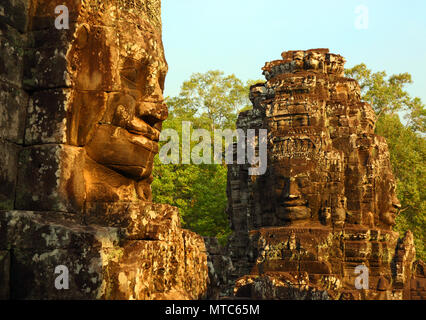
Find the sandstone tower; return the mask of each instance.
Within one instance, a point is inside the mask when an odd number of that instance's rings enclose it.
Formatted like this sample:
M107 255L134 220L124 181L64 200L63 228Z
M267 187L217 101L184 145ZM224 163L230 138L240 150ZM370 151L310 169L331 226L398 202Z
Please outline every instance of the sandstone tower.
M407 233L402 241L398 241L398 233L391 231L400 205L397 198L386 140L374 134L376 118L371 106L360 99L360 88L356 81L344 77L344 58L325 49L282 52L282 59L266 63L263 72L267 82L251 86L250 97L254 109L240 113L236 127L243 129L267 129L268 170L263 176L249 176L247 165L229 165L228 178L229 213L233 232L229 247L232 260L236 268L235 277L242 277L237 281L235 291L238 296L266 299L410 299L411 295L425 295L424 282L417 293L416 272L424 277L423 262L414 262L415 252L411 232ZM358 290L355 286L357 266L365 266L369 272L369 285L367 290Z

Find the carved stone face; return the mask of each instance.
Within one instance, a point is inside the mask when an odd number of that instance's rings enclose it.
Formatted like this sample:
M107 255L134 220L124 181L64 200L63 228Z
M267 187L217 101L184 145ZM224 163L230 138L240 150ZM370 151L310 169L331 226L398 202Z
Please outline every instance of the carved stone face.
M401 206L396 194L396 185L391 171L383 172L383 176L376 178L376 202L377 208L379 212L379 216L380 222L386 226L391 226L395 225L395 219Z
M275 100L271 104L272 108L267 113L270 119L267 120L270 144L268 163L272 164L270 170L273 177L273 200L278 223L317 220L331 221L331 213L340 208L338 214L344 217L345 203L339 203L338 199L344 199L343 188L337 186L343 183L342 175L343 161L342 155L331 147L328 142L329 135L325 110L321 103L313 102L305 103L303 96L299 96L300 92L309 92L312 87L307 83L316 77L310 79L294 76L283 80L281 84L288 89L284 94L275 96ZM287 95L294 97L289 99Z
M305 151L301 152L294 152L292 157L284 158L274 163L271 168L274 179L273 192L274 196L275 210L278 221L283 222L293 222L303 220L318 220L326 224L330 223L331 215L334 215L333 221L340 221L345 214L346 206L343 184L342 173L342 161L340 153L333 150L325 152L318 152L319 145L307 147ZM305 142L295 139L294 144L301 144Z
M18 201L20 209L36 209L42 211L81 212L89 215L95 205L115 202L148 201L152 200L150 185L152 179L153 159L158 150L158 142L162 121L168 117L162 94L167 67L161 39L161 9L159 0L133 1L105 1L101 0L77 1L68 0L64 2L69 8L69 28L62 30L54 30L55 6L52 1L32 1L31 11L28 22L28 60L24 82L31 92L25 121L25 143L29 148L22 160L29 172L34 172L33 180L21 179L23 199Z
M270 122L273 126L274 130L270 130L270 136L273 142L272 152L269 155L271 165L272 176L274 177L273 192L276 216L279 222L309 220L320 211L325 201L322 197L326 184L327 174L321 167L319 156L319 150L321 147L321 131L317 127L312 125L312 123L317 124L320 120L320 113L317 109L316 112L303 113L297 112L292 112L279 117L279 120ZM288 106L287 111L296 110L296 106Z
M308 200L305 195L309 193L309 172L303 172L294 174L290 171L277 165L274 169L274 176L275 180L274 187L274 192L277 218L281 221L289 221L310 219L311 215L311 210L308 205Z
M150 32L150 26L142 20L140 25L123 21L114 28L101 26L82 25L77 31L76 39L69 55L75 84L73 93L72 115L70 133L71 143L85 147L88 156L99 164L137 181L149 179L152 171L154 157L158 150L158 143L162 123L167 117L167 110L162 94L167 67L163 52L161 40Z

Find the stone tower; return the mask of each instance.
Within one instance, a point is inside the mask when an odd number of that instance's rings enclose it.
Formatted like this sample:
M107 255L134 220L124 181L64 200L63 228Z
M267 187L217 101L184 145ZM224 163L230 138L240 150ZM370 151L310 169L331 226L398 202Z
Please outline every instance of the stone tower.
M375 115L370 105L360 100L360 88L356 81L344 77L344 58L325 49L282 52L282 59L266 63L263 72L267 82L251 86L250 95L254 109L240 113L236 127L243 129L267 129L268 168L266 174L259 176L248 176L247 165L229 165L228 180L229 213L233 232L229 247L232 260L236 270L235 277L242 277L237 281L235 292L240 296L268 299L401 299L410 297L410 280L420 262L414 264L415 254L412 236L409 232L402 241L398 241L398 233L391 231L400 205L397 198L386 140L374 134ZM367 290L358 290L355 286L358 267L368 271L369 286Z

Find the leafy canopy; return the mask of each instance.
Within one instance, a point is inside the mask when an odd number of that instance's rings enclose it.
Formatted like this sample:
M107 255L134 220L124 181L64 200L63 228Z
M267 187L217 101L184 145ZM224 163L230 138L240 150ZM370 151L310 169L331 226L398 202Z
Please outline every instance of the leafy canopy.
M369 102L372 106L378 117L384 114L392 114L403 111L407 113L405 117L408 121L409 127L415 131L424 132L426 128L426 110L419 97L412 98L405 89L405 86L412 83L412 76L408 73L403 73L389 76L383 71L373 73L364 63L362 63L344 71L345 75L358 81L360 86L363 100Z

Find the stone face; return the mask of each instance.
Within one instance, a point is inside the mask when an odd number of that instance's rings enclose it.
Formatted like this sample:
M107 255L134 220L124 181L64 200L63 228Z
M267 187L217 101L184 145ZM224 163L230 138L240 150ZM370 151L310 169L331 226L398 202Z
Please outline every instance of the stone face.
M398 247L398 234L391 231L400 205L396 195L395 186L386 140L374 134L375 116L370 104L360 101L360 88L356 81L344 77L344 58L325 49L283 52L281 60L269 62L262 69L267 81L251 87L250 93L253 109L240 113L236 127L243 129L268 129L267 154L268 166L265 174L260 176L248 176L247 165L229 165L228 180L229 214L234 232L230 240L229 251L236 269L235 277L247 276L237 280L235 295L268 299L400 299L412 273L414 259L412 238L408 235ZM362 293L355 288L355 269L359 264L369 268L370 288ZM303 273L304 281L293 278Z
M158 150L158 142L162 122L167 118L167 108L162 95L167 68L161 37L160 1L115 1L65 1L70 14L70 29L56 29L54 23L56 16L54 4L37 0L33 5L26 39L25 54L15 65L25 65L22 86L31 93L26 120L25 145L60 144L81 147L86 160L81 163L91 164L83 170L86 189L83 196L89 202L114 199L117 185L127 185L127 200L151 200L150 188L153 159ZM75 205L68 194L58 194L65 199L71 199L65 206L71 208ZM98 193L106 189L107 199L99 199ZM5 49L15 50L15 46L5 43ZM104 176L111 176L111 170L116 177L108 180ZM90 174L95 165L97 174ZM13 83L21 82L18 78ZM23 75L22 71L14 73ZM75 210L81 210L78 205Z
M159 0L108 0L62 1L69 9L69 29L55 29L56 3L49 1L14 1L0 5L0 294L1 299L197 299L206 297L209 282L206 248L200 235L181 229L178 208L151 202L152 170L162 124L169 114L162 95L167 68L161 36L161 5ZM58 266L67 268L69 275L69 290L58 290L55 285L60 272ZM1 14L6 9L7 17Z

